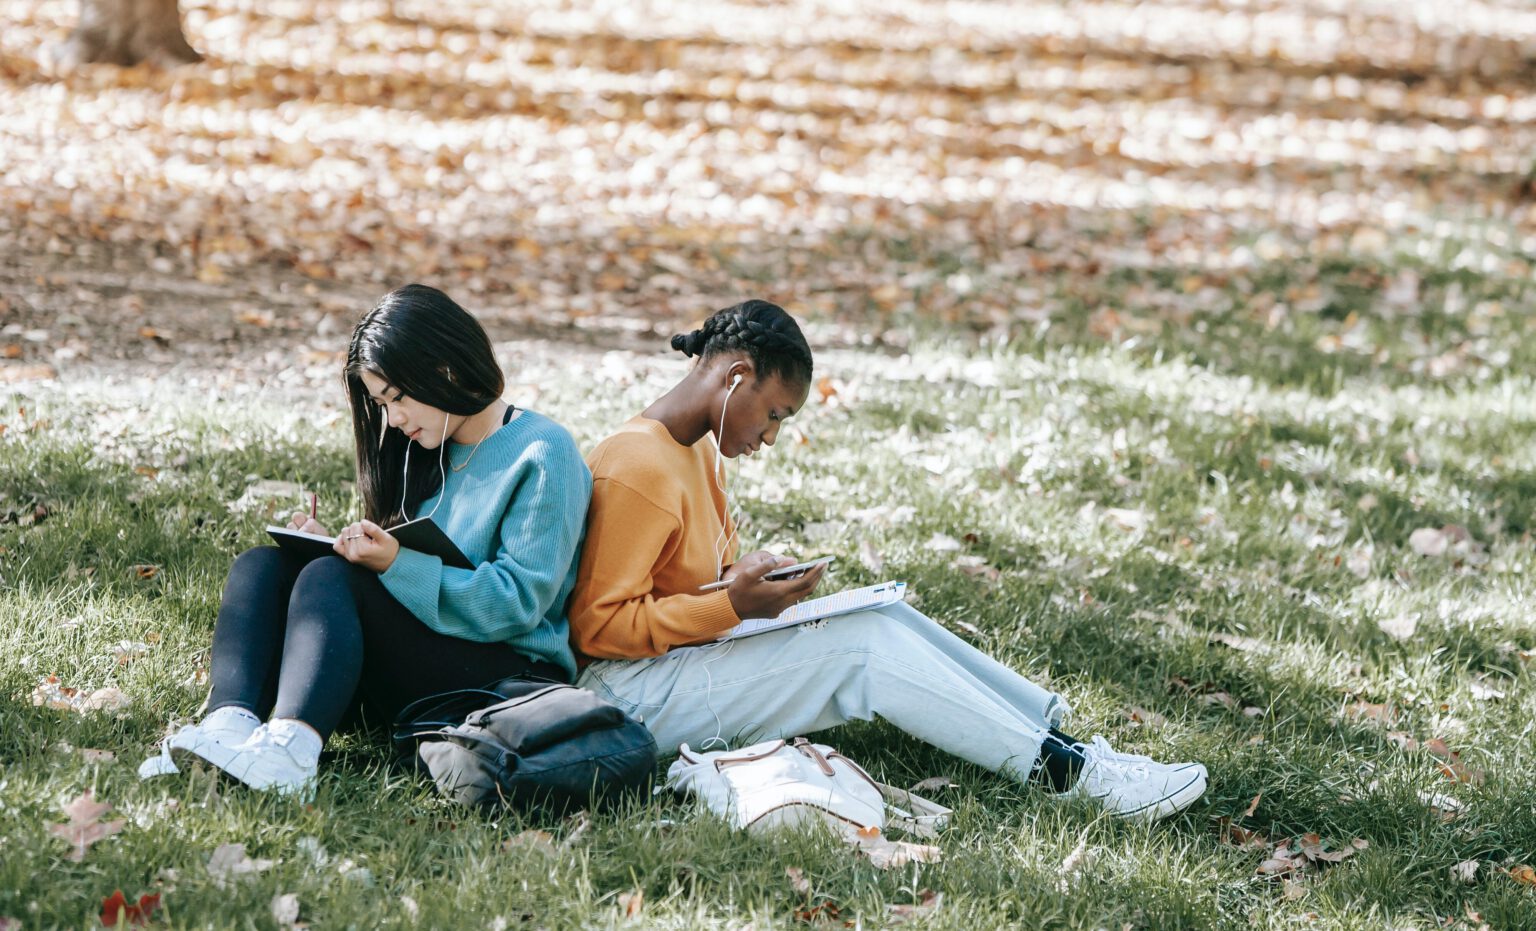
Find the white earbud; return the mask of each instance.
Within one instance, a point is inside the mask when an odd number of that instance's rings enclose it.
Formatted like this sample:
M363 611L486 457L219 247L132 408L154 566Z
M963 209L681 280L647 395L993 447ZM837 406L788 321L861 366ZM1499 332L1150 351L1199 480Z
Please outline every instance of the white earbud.
M734 389L741 381L743 376L739 372L733 378L730 388Z

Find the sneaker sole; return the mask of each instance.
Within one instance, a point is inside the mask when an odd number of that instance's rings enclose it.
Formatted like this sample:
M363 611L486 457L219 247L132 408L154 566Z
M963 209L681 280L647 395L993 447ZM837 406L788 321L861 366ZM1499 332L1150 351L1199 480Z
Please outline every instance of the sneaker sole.
M172 745L170 751L172 759L178 767L185 770L195 763L207 764L215 768L221 776L258 791L270 791L283 796L297 796L306 798L312 795L314 790L312 783L297 785L272 781L263 782L250 780L248 772L237 772L232 769L239 756L235 749L207 739L203 739L184 745Z
M1156 821L1170 816L1186 808L1201 797L1206 790L1209 781L1202 765L1198 777L1176 792L1156 802L1135 811L1117 813L1121 818L1150 822Z

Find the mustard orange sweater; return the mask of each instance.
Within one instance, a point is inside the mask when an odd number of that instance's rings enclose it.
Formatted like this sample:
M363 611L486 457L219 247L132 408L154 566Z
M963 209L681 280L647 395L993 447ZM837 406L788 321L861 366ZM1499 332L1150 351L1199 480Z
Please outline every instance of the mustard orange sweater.
M711 640L740 622L725 591L699 592L700 585L716 580L720 566L734 561L736 548L723 491L711 476L715 452L707 437L690 446L680 445L660 422L637 416L597 446L586 459L594 481L584 546L568 611L573 645L578 653L591 658L626 659L660 655L675 646Z

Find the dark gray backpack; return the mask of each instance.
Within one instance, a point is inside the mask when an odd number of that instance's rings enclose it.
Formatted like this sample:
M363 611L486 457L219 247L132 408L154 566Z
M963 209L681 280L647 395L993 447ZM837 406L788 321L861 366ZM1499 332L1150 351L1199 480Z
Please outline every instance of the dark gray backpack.
M645 726L591 692L568 685L508 678L485 689L464 690L431 696L408 705L394 721L393 741L404 762L429 774L444 795L467 806L486 809L507 805L524 810L536 808L560 813L612 801L627 791L645 788L656 774L656 743Z

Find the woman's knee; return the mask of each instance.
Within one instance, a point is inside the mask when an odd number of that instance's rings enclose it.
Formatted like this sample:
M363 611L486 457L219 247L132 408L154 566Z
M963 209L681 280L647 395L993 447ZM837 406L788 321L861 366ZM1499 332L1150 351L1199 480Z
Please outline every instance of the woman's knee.
M231 566L229 577L231 581L260 584L275 584L286 574L293 571L287 556L278 546L259 546L247 550L238 555Z
M298 599L313 597L319 594L333 595L344 592L351 594L357 568L340 556L328 556L309 561L300 572L293 590L293 598Z

